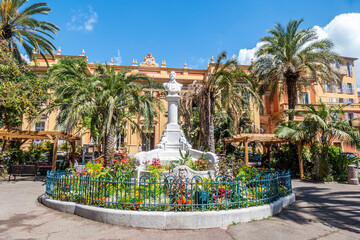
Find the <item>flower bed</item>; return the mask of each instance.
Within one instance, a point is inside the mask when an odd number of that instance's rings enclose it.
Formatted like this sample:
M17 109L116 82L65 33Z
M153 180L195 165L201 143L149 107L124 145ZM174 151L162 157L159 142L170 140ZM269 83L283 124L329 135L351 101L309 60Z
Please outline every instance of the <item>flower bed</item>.
M236 178L218 176L214 179L207 179L196 176L191 179L178 179L173 176L169 176L164 179L156 179L145 176L138 180L121 176L114 178L104 176L98 177L92 177L88 172L48 172L47 176L46 191L46 196L52 199L75 202L87 205L117 209L147 211L202 211L231 209L262 205L272 202L283 196L289 195L292 191L291 184L290 171L279 172L264 170L256 170L258 174L254 177L249 177L244 175L240 175Z

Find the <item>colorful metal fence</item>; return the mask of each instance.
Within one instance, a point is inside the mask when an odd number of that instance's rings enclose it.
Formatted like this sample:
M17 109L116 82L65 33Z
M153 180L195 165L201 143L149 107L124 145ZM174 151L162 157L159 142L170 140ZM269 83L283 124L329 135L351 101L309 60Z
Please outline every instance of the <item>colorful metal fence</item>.
M261 205L272 202L281 197L292 193L291 176L290 171L277 172L261 175L256 175L256 177L249 179L242 175L237 178L219 176L214 179L207 179L196 176L191 179L177 179L172 176L162 179L152 179L147 176L138 179L128 179L122 176L118 178L95 178L81 173L59 172L48 172L46 184L46 196L52 199L75 202L87 205L109 208L129 210L150 211L196 211L223 210L248 207Z

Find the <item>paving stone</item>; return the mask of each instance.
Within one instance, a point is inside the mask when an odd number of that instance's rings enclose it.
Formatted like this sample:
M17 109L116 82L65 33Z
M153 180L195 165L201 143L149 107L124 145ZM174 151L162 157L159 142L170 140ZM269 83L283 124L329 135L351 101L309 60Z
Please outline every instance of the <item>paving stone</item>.
M293 188L296 194L296 202L289 207L284 209L281 213L269 219L236 224L227 228L220 228L196 230L163 230L134 228L104 224L74 215L61 212L50 209L37 202L37 197L43 193L45 188L44 182L34 181L30 178L20 178L16 181L0 181L0 239L113 239L142 239L153 240L200 239L284 239L288 240L305 239L360 239L360 185L327 184L293 181Z

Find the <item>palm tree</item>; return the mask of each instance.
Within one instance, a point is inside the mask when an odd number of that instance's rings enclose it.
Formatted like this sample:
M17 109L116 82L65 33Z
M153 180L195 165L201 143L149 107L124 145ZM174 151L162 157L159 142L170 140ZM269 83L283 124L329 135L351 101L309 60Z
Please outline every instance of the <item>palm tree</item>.
M329 170L328 166L329 148L335 140L339 140L353 146L359 145L360 137L358 129L351 126L348 120L341 120L341 118L344 114L342 106L328 106L321 104L320 106L308 105L304 111L291 110L289 115L297 115L305 117L303 121L291 121L285 122L278 126L275 132L279 137L290 137L292 141L298 144L300 171L301 178L303 178L302 161L301 157L302 155L302 147L305 145L311 145L313 149L313 153L319 160L318 176L321 177L326 176Z
M340 82L340 78L338 74L332 70L331 63L342 64L342 59L335 53L331 51L333 44L330 40L324 39L320 41L314 29L299 29L299 25L304 21L302 20L290 20L285 28L282 24L276 23L274 29L267 30L270 36L264 36L261 40L262 45L255 54L256 60L253 64L252 68L260 80L260 93L263 94L266 90L270 89L270 100L272 101L276 92L282 93L279 88L284 87L286 90L288 99L289 109L294 109L297 102L297 94L302 88L310 85L311 81L320 82L318 81ZM291 120L294 117L290 116Z
M43 15L47 15L51 10L46 3L42 2L33 4L29 6L23 7L27 0L1 0L0 7L1 7L0 12L1 19L0 24L0 38L6 41L15 58L20 62L23 62L20 52L19 46L17 46L17 42L22 46L31 60L35 60L33 49L41 54L46 61L47 61L44 54L49 54L54 56L55 47L49 39L54 39L53 35L55 35L59 29L59 27L52 23L35 19L34 16L39 14Z
M102 116L102 126L100 135L104 136L105 144L105 161L107 165L112 164L113 158L115 128L119 123L123 123L125 120L139 129L139 125L133 118L134 116L139 115L143 117L145 130L150 130L153 126L155 117L157 114L156 106L157 100L156 98L152 98L147 94L141 94L144 92L142 86L135 81L143 81L148 82L149 80L147 76L142 74L128 74L130 70L121 70L116 73L114 67L105 66L98 65L95 73L100 80L97 85L97 89L101 90L97 92L96 103L96 107L95 112Z
M133 117L138 116L143 117L143 123L145 130L152 129L154 118L157 114L156 108L157 100L144 93L142 86L136 81L148 81L147 75L139 74L129 74L129 70L121 70L117 73L114 67L97 65L94 73L90 73L83 62L72 62L68 59L62 60L62 62L49 70L49 77L53 85L55 101L49 108L48 111L59 109L57 120L58 127L64 129L73 129L86 118L90 118L91 129L98 131L100 137L103 139L105 156L105 164L110 166L113 162L113 158L115 129L118 125L124 125L126 121L134 128L141 129L140 124Z
M201 82L196 82L191 86L189 88L189 94L181 101L186 101L187 105L182 103L180 105L190 106L190 112L193 108L194 104L200 112L200 126L202 130L202 136L206 136L206 140L204 141L207 145L210 152L215 152L214 121L214 116L216 109L223 110L230 108L236 116L241 116L244 106L249 104L250 99L256 103L261 103L257 93L252 87L253 83L251 77L243 71L240 68L235 60L226 60L226 53L224 52L218 56L217 61L214 66L214 70ZM183 115L192 115L185 112Z

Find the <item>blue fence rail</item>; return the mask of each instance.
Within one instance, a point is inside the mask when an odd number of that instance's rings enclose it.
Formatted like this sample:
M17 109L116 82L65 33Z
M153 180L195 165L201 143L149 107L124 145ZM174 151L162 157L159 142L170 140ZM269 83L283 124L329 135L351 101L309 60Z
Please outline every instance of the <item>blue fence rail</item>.
M172 176L162 179L152 179L147 176L138 179L128 179L123 176L116 178L96 178L82 173L58 172L48 172L46 184L46 196L52 199L75 202L87 205L109 208L129 210L148 211L201 211L230 209L261 205L275 201L280 197L285 196L292 193L291 176L290 171L269 173L265 175L258 175L250 180L242 175L237 178L219 176L214 179L207 179L196 176L191 179L178 179Z

